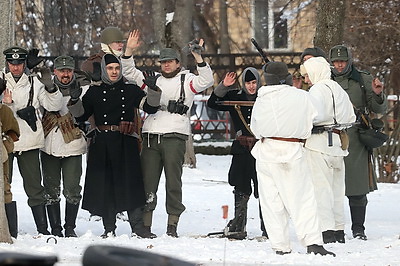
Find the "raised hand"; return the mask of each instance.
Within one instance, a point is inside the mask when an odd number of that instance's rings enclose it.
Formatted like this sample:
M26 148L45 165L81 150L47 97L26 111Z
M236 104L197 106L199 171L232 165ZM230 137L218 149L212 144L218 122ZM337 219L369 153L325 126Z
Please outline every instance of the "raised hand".
M223 85L227 87L233 85L236 81L236 73L234 72L228 72L225 76L224 80L223 81Z
M372 85L372 90L373 90L375 94L380 95L382 93L383 89L383 85L381 81L377 78L375 78L374 80L373 78Z
M124 55L126 56L130 56L132 55L134 50L135 50L140 46L142 42L140 40L140 31L138 30L134 30L130 32L126 43L126 47Z
M46 92L47 91L51 93L55 92L57 89L54 85L52 78L51 72L49 68L45 67L39 69L41 76L38 76L39 81L45 85Z
M156 75L154 71L148 70L150 71L143 71L143 76L144 74L145 79L143 79L144 84L145 84L151 89L156 91L160 90L156 84L156 82L158 78L160 75Z
M3 97L2 102L7 104L11 104L13 100L12 99L12 91L8 89L5 89L4 94L3 92Z

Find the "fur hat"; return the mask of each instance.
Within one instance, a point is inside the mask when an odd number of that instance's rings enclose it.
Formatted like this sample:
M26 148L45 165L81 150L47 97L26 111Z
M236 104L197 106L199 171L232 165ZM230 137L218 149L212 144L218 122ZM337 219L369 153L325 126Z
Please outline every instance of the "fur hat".
M283 84L292 85L293 83L291 74L289 73L287 65L283 62L269 62L268 64L264 65L263 70L264 68L264 77L267 85L279 85Z

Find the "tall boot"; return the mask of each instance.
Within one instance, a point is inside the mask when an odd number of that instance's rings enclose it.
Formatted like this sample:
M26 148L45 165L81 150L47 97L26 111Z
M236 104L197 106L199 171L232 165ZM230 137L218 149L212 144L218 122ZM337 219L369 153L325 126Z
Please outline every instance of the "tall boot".
M5 209L8 222L9 230L11 236L15 238L17 238L18 232L18 225L17 212L16 201L12 201L11 203L6 203L5 205Z
M47 229L48 226L47 221L46 210L45 205L37 205L31 207L32 213L34 218L38 233L41 234L46 235L50 235L50 233Z
M262 236L267 238L268 240L268 236L264 223L261 209L261 205L259 203L259 210L260 224L260 228L262 232Z
M102 238L115 237L116 235L115 231L116 227L116 213L112 211L109 211L108 213L102 216L102 220L104 228L104 231L102 235L101 236Z
M167 229L166 234L171 237L177 238L178 237L177 230L177 226L180 217L176 215L170 214L168 214Z
M51 228L51 231L52 235L60 237L64 237L62 231L61 220L60 207L60 203L58 202L47 206L48 215Z
M356 238L363 240L367 240L367 236L366 236L364 231L365 229L364 225L366 212L366 206L350 206L350 211L351 215L352 225L351 230L352 228L353 237Z
M141 238L156 238L157 236L150 231L150 227L146 227L144 226L143 217L143 208L139 207L132 211L128 211L129 222L132 230L132 235L136 235Z
M249 197L250 196L239 192L235 192L234 198L235 202L235 217L231 220L229 222L227 226L227 230L223 230L225 231L229 231L226 233L226 237L236 239L242 240L243 239L247 236L247 233L245 229L247 221L247 208Z
M65 211L65 222L64 226L65 232L65 237L77 237L77 236L74 230L76 226L76 220L79 207L79 203L77 204L72 204L67 202L66 204Z

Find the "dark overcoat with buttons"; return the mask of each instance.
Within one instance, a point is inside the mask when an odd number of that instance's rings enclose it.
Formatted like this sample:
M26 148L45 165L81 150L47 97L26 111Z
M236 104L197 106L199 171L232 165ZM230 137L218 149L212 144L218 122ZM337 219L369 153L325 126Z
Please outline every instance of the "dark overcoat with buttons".
M107 209L113 209L117 212L133 210L144 205L145 201L144 187L139 152L138 139L132 136L123 134L118 131L106 130L102 131L95 129L96 134L92 137L87 164L85 182L82 205L83 209L87 210L92 214L104 216ZM98 86L91 86L83 97L82 101L84 109L84 114L76 119L79 121L85 121L93 114L96 126L107 125L118 125L122 121L126 121L133 122L135 116L134 107L139 108L140 103L144 100L143 111L150 113L155 113L158 109L149 105L145 99L146 94L136 85L132 84L127 84L122 80L112 85L102 84Z
M251 180L253 180L254 186L254 195L258 198L257 180L255 166L255 160L247 147L241 145L238 140L234 140L230 152L233 156L228 176L228 180L230 185L235 187L235 191L250 195L252 191L251 184ZM213 93L211 95L207 103L210 108L221 111L228 111L232 121L235 132L241 131L241 134L245 136L253 136L240 117L234 106L220 105L219 106L218 101L248 101L246 94L243 90L230 90L224 97L220 98ZM247 125L251 124L250 123L252 110L253 106L240 106L241 113Z

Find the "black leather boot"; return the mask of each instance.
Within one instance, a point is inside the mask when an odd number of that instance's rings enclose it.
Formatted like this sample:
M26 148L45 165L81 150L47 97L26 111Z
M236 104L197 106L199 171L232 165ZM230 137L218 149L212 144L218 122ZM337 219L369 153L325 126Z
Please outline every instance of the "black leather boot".
M47 229L48 226L47 221L46 210L45 205L36 205L38 206L33 206L31 207L32 213L34 218L38 233L41 234L46 235L50 235L50 233Z
M247 233L245 229L247 221L247 209L249 197L250 196L239 192L235 192L234 198L235 202L235 217L231 220L228 223L227 227L224 231L226 232L224 236L229 238L241 240L247 237Z
M322 232L323 240L323 241L325 244L330 243L335 243L336 241L335 234L333 230L326 230L328 231L324 231Z
M16 201L13 201L10 203L5 204L5 209L8 222L9 231L11 236L15 238L17 238L18 232L18 225L17 212Z
M116 235L115 231L116 227L116 213L110 212L106 215L102 216L103 225L104 227L104 231L102 235L101 236L102 238L115 237Z
M64 227L65 231L65 237L77 237L77 236L74 230L76 226L76 219L79 207L79 203L77 204L72 204L67 202L66 204L65 213L65 223Z
M132 230L132 235L136 235L141 238L156 238L157 236L150 231L150 227L146 226L145 228L143 221L143 208L136 208L136 209L132 211L128 211L129 222Z
M326 250L322 245L318 245L314 244L314 245L307 246L307 253L309 254L313 253L315 254L319 254L323 256L326 255L331 255L335 257L336 255L332 252Z
M47 205L47 210L50 224L51 230L51 234L55 236L61 237L65 237L64 236L62 232L61 220L60 207L60 203L58 202L50 205Z
M364 231L365 229L364 225L366 212L366 206L350 206L350 211L351 215L352 225L351 230L352 228L353 237L356 238L363 240L367 240L367 236L366 236Z

